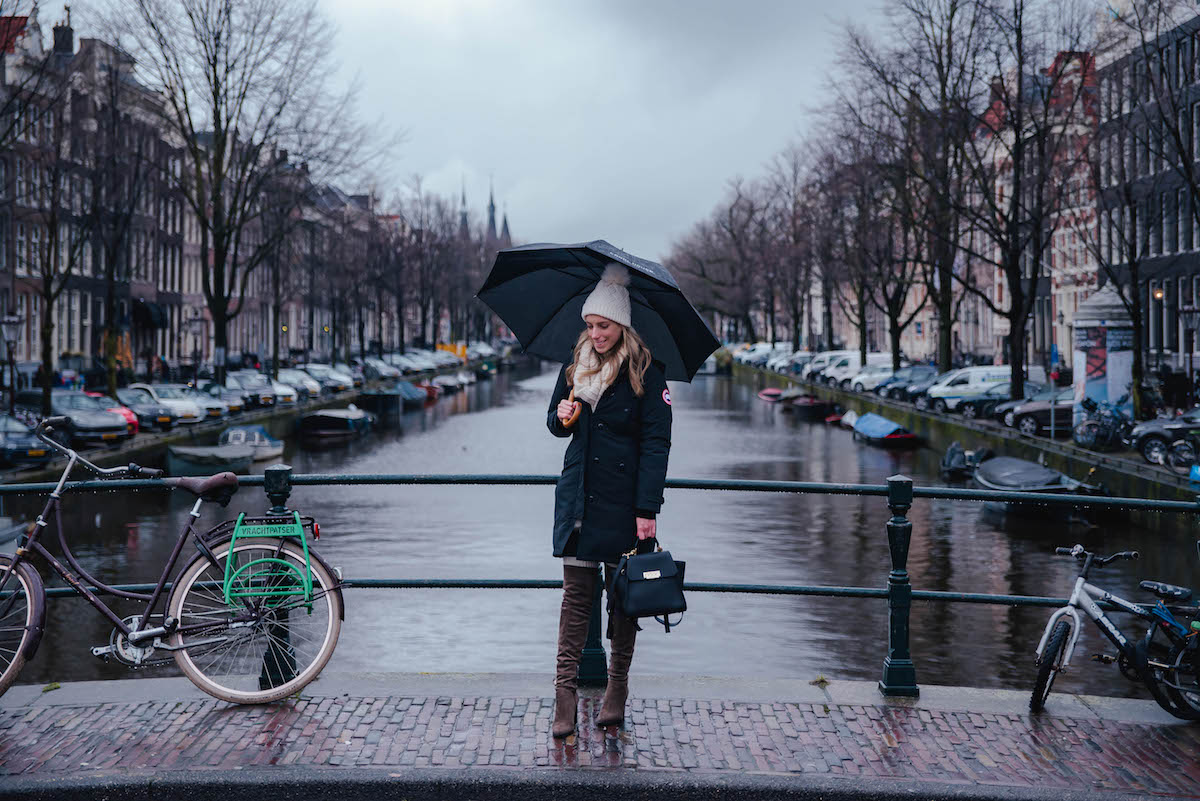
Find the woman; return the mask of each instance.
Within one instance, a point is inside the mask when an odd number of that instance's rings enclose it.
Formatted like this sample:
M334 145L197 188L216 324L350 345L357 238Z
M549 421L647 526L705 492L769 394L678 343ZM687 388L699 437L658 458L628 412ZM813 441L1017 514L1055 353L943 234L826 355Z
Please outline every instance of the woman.
M627 268L610 264L581 309L586 328L575 345L573 362L561 371L548 412L548 427L555 436L571 437L555 496L553 554L563 558L563 598L560 612L553 737L564 737L574 732L577 715L577 672L588 630L600 562L610 574L622 554L635 548L637 541L656 537L656 514L661 506L670 443L671 407L663 369L631 327ZM597 725L621 725L628 692L628 672L638 628L635 620L610 614L608 633L611 643L607 686ZM578 420L567 425L578 410Z

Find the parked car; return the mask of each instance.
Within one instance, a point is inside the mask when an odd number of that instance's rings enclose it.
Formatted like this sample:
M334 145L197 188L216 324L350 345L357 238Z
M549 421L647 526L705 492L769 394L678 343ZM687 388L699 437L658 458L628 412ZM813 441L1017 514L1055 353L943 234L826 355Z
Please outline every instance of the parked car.
M1008 400L1001 402L994 406L989 415L995 420L1010 428L1014 426L1015 420L1014 410L1029 401L1048 401L1059 391L1037 383L1029 394L1027 398Z
M843 355L851 353L851 351L841 350L831 350L817 353L801 371L801 378L815 381L823 370L827 367L832 360Z
M9 415L0 415L0 457L6 465L12 466L30 464L45 464L51 457L48 447L33 434L32 428L16 418Z
M183 391L185 396L199 406L206 420L218 420L230 416L230 410L227 404L219 398L191 386L184 386Z
M892 365L869 365L850 378L850 388L858 392L872 391L880 383L891 377L894 372Z
M105 410L100 402L80 391L56 389L51 391L51 415L68 417L68 422L64 430L57 431L57 438L73 447L83 447L103 445L116 445L129 439L132 435L123 416ZM16 393L15 406L24 422L31 425L41 419L42 390L26 390Z
M881 382L875 388L875 394L895 400L909 400L908 385L917 384L937 377L938 373L937 368L927 365L914 365L903 367Z
M1162 464L1167 448L1175 441L1182 438L1184 432L1200 429L1200 407L1195 407L1179 415L1169 418L1159 418L1138 423L1130 433L1131 446L1140 453L1146 461L1155 464Z
M353 381L348 381L345 377L333 370L328 364L314 363L297 365L302 370L321 384L322 394L331 394L351 388Z
M290 406L296 404L299 396L297 390L283 382L276 381L272 381L271 385L275 398L275 402L277 406Z
M274 407L276 399L271 380L266 376L255 371L237 371L226 376L226 388L241 389L250 406L260 408Z
M136 415L138 420L139 430L144 431L154 430L169 431L178 421L178 413L170 407L153 400L149 395L140 391L120 387L116 392L117 400Z
M278 380L297 391L299 399L306 400L319 397L321 393L321 384L303 371L295 368L285 368L278 371Z
M175 412L179 423L184 424L195 424L203 421L205 416L203 411L185 391L186 387L182 385L154 384L135 383L130 385L127 389L141 392L153 402L169 407Z
M125 419L131 435L136 435L139 430L139 420L136 413L113 398L106 396L99 392L85 391L85 394L99 401L101 405L105 410L119 414Z
M230 415L240 414L247 406L245 395L242 390L229 389L212 381L204 381L199 386L200 392L224 403Z
M907 389L908 398L918 409L925 410L930 408L929 390L950 379L958 373L961 368L944 372L909 385Z
M734 358L735 362L748 365L760 356L764 356L772 351L772 345L768 342L758 342L734 352Z
M836 358L822 371L821 378L827 384L845 389L850 389L850 381L863 367L861 352L855 351ZM888 353L868 353L866 366L872 366L890 364L892 355Z
M984 419L992 417L993 410L999 405L1011 401L1011 382L1006 381L989 386L980 396L963 399L958 406L958 410L966 419ZM1023 399L1019 399L1014 405L1018 405L1024 400L1032 399L1036 394L1045 390L1043 385L1027 381L1025 385Z
M1054 436L1064 435L1070 436L1073 426L1074 387L1067 387L1059 390L1053 401L1049 400L1032 400L1018 406L1013 411L1015 428L1025 435L1034 436L1047 432ZM1054 431L1050 431L1052 406L1054 410Z
M380 380L391 381L401 379L401 372L398 368L386 363L382 359L375 357L365 357L362 366L364 377L369 380Z
M956 410L962 401L978 397L982 395L995 384L1009 382L1011 378L1011 367L1007 365L977 366L962 368L952 378L931 386L927 393L930 400L930 408L936 412L943 413Z
M334 365L334 370L350 377L352 386L356 388L361 388L365 382L365 375L361 366L345 363L346 364ZM460 360L454 356L455 360L454 364L461 364Z

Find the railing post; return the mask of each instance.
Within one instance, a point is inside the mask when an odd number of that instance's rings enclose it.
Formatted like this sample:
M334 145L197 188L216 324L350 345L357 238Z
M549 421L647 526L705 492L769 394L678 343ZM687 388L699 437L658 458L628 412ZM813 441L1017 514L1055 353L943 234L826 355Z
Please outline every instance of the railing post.
M607 682L607 671L606 654L603 647L601 634L602 628L602 581L598 581L593 600L588 634L578 671L578 683L585 686L605 686Z
M912 590L906 567L911 538L912 524L905 516L913 500L913 483L910 478L900 475L888 477L888 504L892 515L886 524L892 568L888 575L889 619L888 653L884 661L883 676L878 686L884 695L918 697L919 691L915 676L915 669L909 650L909 628Z
M288 513L287 502L290 495L292 469L289 465L278 464L265 468L264 473L264 490L272 505L268 514L277 515L283 515Z

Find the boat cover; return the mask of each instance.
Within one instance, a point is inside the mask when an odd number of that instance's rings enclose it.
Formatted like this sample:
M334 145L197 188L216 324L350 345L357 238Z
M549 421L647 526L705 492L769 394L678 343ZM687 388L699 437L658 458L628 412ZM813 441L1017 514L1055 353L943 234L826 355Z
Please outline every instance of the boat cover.
M250 459L253 453L253 448L248 445L225 445L223 446L169 446L170 452L178 458L197 465L210 465L217 467Z
M881 439L895 433L905 431L902 425L874 413L866 413L859 415L853 426L855 432L870 439Z
M1037 463L1012 457L998 456L983 462L976 468L975 477L981 483L994 489L1018 491L1046 491L1061 490L1067 487L1062 473Z
M840 423L843 427L854 428L858 418L858 414L853 410L847 410L841 416Z
M232 440L239 440L234 432L244 432L245 436L239 441L231 444L278 444L279 441L270 436L263 425L250 425L246 426L237 426L224 430L219 439L219 444L224 445L230 444Z

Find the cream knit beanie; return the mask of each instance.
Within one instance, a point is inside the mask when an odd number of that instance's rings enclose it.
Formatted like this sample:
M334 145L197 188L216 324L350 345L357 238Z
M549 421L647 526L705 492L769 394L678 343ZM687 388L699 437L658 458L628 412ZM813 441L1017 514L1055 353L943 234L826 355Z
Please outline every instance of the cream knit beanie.
M583 304L581 316L585 318L590 314L596 314L627 327L631 327L631 315L629 294L627 288L630 278L628 268L615 262L611 262L606 267L600 280Z

